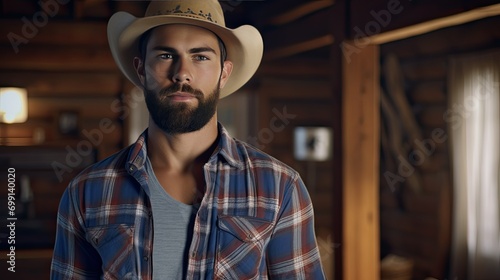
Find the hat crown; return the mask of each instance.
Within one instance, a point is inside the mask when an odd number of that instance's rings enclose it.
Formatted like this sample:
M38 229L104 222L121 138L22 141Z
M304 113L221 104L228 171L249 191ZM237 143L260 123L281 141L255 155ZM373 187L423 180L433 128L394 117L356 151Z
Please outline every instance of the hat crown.
M190 0L178 1L164 0L162 1L151 1L146 11L145 17L163 15L193 18L217 24L225 27L224 15L220 3L216 0Z

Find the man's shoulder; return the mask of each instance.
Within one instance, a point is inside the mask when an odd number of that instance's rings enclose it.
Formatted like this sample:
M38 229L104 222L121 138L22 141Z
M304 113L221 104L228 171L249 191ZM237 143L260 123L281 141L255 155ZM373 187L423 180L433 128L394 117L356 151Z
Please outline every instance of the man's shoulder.
M235 139L236 146L240 157L241 157L244 164L253 168L271 169L277 172L285 173L293 177L299 176L298 175L297 171L282 161L256 147L237 139Z
M126 164L127 160L131 147L131 145L111 155L106 158L99 161L87 167L82 171L75 177L73 178L72 183L73 185L89 180L101 180L107 177L113 177L126 172Z

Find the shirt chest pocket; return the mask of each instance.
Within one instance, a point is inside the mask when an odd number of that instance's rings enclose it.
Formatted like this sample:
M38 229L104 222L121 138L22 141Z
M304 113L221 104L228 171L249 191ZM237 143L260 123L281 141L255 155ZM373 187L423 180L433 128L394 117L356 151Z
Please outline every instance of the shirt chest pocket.
M110 225L89 228L87 232L87 239L97 251L101 257L102 265L102 270L104 275L103 279L136 279L137 274L134 270L133 251L134 227L130 225L120 224Z
M260 279L260 274L266 272L265 250L271 235L274 228L274 224L266 220L251 217L229 216L219 216L217 224L218 226L218 240L217 251L216 274L217 278L226 279Z

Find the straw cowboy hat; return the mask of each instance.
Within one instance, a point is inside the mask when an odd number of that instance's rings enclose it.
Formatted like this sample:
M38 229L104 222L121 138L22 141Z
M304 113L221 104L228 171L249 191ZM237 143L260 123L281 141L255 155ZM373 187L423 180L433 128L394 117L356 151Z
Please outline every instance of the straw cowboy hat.
M222 8L217 0L195 0L169 1L151 1L143 18L137 18L127 12L117 12L110 19L108 23L108 40L113 57L119 68L129 80L137 86L142 87L133 65L133 58L139 55L138 43L141 35L151 28L167 24L186 24L198 26L209 30L216 34L224 43L227 53L227 59L233 62L233 69L230 77L225 86L220 93L221 98L233 93L241 87L253 76L261 61L263 52L263 44L261 35L255 27L248 25L244 25L234 29L226 28Z

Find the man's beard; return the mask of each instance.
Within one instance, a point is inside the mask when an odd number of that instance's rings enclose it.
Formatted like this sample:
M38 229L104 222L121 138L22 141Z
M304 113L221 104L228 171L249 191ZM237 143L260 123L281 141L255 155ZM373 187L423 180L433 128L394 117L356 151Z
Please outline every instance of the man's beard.
M161 89L158 93L151 89L147 88L147 81L144 91L146 104L152 119L157 126L167 134L177 134L198 131L206 125L215 114L220 93L219 84L220 86L220 78L217 85L210 95L206 96L200 90L194 89L189 85L176 83L169 87ZM174 103L170 103L168 95L179 91L189 93L198 99L198 106L193 108L182 102Z

